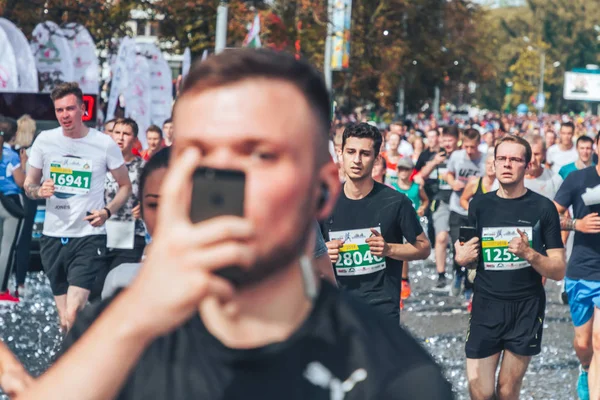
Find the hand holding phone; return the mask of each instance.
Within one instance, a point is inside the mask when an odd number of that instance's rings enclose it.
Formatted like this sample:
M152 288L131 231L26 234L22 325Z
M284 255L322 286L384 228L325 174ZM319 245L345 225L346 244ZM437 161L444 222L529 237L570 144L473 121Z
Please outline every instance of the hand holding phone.
M461 226L459 229L459 241L461 245L463 245L470 240L475 237L477 237L477 231L475 227L467 226Z

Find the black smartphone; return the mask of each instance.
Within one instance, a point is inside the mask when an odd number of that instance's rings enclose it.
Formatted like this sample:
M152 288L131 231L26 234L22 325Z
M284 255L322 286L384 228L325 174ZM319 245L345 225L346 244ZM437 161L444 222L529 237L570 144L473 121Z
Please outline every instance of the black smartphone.
M243 217L244 213L244 204L245 182L246 178L243 172L235 170L229 170L201 167L196 169L193 175L192 202L191 200L190 218L193 223L198 223L219 216L229 215ZM235 266L231 266L215 271L215 274L229 281L237 287L243 283L245 274L243 270Z
M459 241L462 245L463 244L467 242L473 238L477 236L477 231L475 227L467 226L460 226L459 231Z
M88 216L92 215L92 213L88 211L86 212L86 216Z
M445 149L441 149L439 152L439 154L444 155L442 156L447 156L447 151Z

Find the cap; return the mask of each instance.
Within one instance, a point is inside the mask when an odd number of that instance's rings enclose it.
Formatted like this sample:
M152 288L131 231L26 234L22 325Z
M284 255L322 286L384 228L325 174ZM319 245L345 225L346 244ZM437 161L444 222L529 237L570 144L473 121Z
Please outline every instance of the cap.
M414 167L414 165L411 159L407 157L404 157L400 159L397 164L397 168L413 169Z

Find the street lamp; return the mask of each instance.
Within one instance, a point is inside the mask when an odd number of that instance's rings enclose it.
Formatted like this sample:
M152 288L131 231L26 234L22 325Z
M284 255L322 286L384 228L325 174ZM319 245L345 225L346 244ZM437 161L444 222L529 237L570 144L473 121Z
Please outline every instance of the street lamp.
M540 54L540 79L539 84L537 101L540 102L540 100L544 98L544 85L545 63L545 59L546 55L544 50L531 45L526 48L530 51L535 50ZM523 40L526 44L532 42L528 36L523 36ZM539 107L538 104L539 115L541 115L543 107Z
M388 36L389 35L389 31L388 30L384 30L383 33L384 36Z
M227 37L228 15L228 0L221 0L218 7L217 12L216 34L215 37L215 53L217 54L221 52L225 49L226 45Z

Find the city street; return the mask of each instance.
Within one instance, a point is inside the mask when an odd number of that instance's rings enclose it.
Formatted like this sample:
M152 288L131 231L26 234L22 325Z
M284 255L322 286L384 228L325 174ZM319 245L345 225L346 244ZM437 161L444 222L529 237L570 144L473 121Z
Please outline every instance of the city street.
M447 376L452 383L458 399L467 399L468 395L464 367L464 339L469 318L461 298L453 298L441 293L432 292L436 277L434 266L430 263L415 262L411 269L412 296L406 301L402 316L403 324L422 341L425 346L443 367ZM28 283L32 289L32 294L19 304L11 308L0 306L0 328L4 340L17 355L32 374L38 375L46 369L59 350L60 335L58 330L57 317L49 287L42 273L29 274ZM576 399L575 390L578 366L572 346L573 333L567 306L558 304L559 285L551 281L547 286L548 292L548 304L542 354L534 359L525 378L521 399L560 400Z

